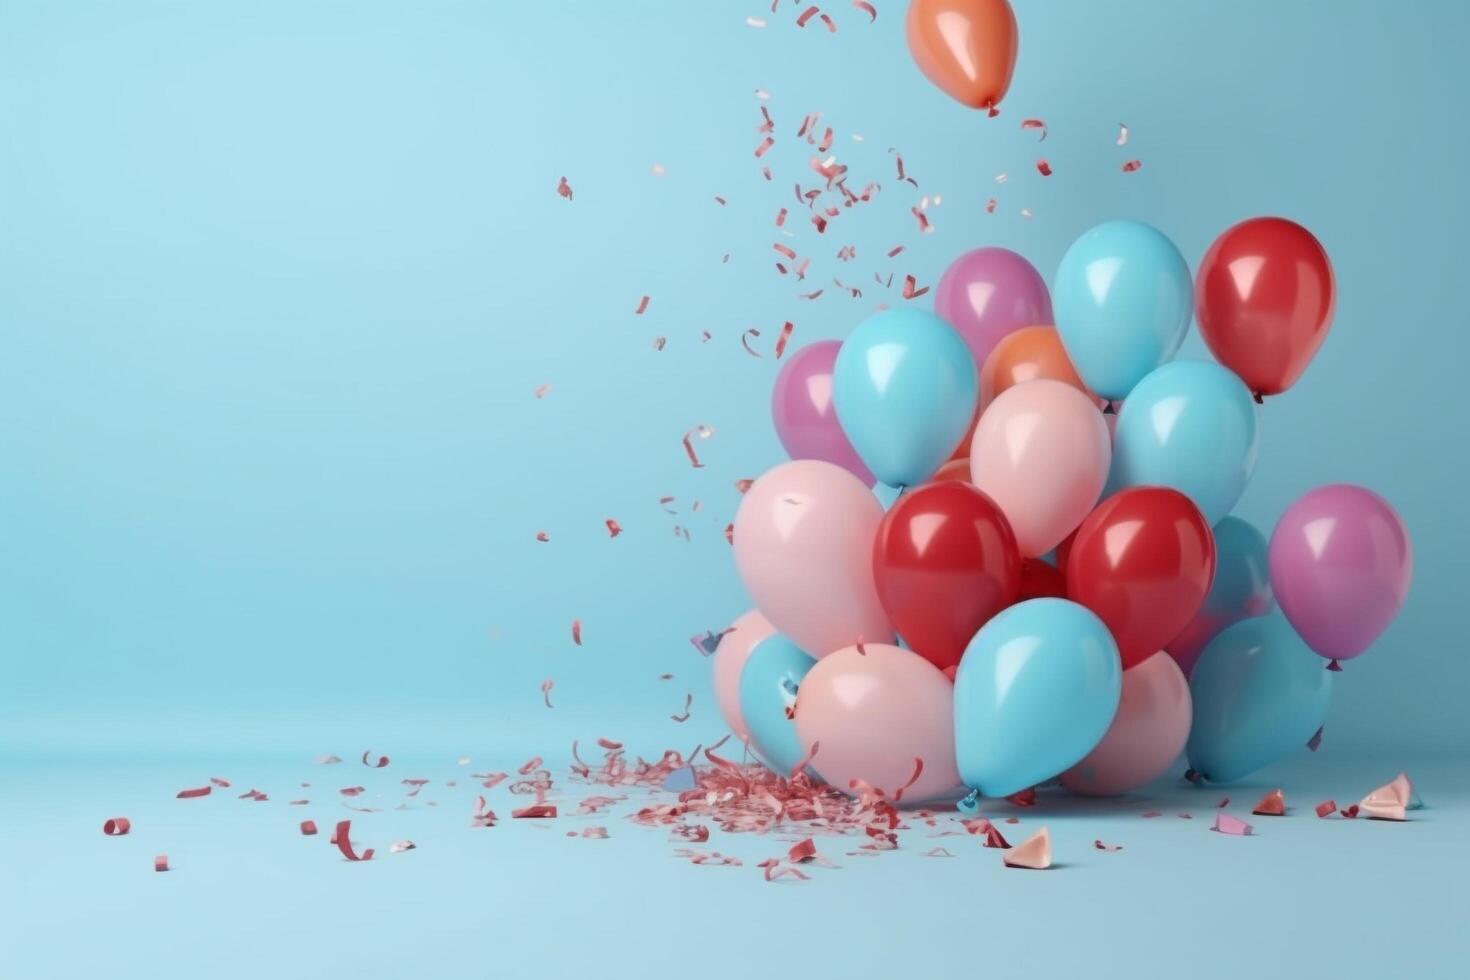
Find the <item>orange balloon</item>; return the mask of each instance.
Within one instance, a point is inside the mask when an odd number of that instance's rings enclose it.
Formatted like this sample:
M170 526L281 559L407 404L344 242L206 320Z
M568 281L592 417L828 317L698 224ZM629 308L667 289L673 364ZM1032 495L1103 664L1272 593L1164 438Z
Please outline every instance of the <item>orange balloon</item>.
M1018 48L1017 21L1008 0L913 0L908 10L906 32L908 45L915 62L926 77L942 90L965 105L992 110L1003 98L1010 84Z
M1064 382L1095 398L1081 379L1066 353L1057 330L1051 326L1029 326L1006 335L987 357L980 376L980 407L982 411L1000 393L1022 382L1039 379L1049 379Z

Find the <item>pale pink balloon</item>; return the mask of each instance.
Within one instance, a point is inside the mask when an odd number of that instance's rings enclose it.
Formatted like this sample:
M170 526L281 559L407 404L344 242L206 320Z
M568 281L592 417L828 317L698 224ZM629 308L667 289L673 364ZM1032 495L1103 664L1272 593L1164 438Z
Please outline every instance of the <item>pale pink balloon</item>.
M915 653L887 644L865 643L862 649L847 646L819 660L800 683L794 712L798 738L805 749L819 745L811 766L833 787L850 792L853 779L860 779L890 795L909 782L920 758L924 764L918 780L902 794L905 805L943 798L957 799L965 793L956 767L953 716L953 684L937 667Z
M984 411L975 429L970 455L972 482L997 503L1012 525L1022 556L1039 557L1057 546L1092 510L1104 489L1113 452L1108 427L1097 405L1086 394L1063 382L1037 378L1003 391Z
M1081 795L1100 796L1119 795L1148 784L1166 772L1185 748L1192 721L1192 705L1188 681L1174 659L1166 652L1159 652L1124 673L1121 699L1114 720L1099 744L1080 762L1060 776L1066 789Z
M738 618L720 639L713 657L712 681L718 707L728 726L736 737L743 742L749 740L749 732L741 710L739 695L739 684L742 670L755 646L775 632L774 626L757 610L751 610Z
M774 627L815 659L857 642L891 643L895 635L878 598L872 570L872 552L883 509L876 497L857 477L836 464L814 460L796 460L776 466L756 480L744 496L733 524L734 557L739 575L757 606Z

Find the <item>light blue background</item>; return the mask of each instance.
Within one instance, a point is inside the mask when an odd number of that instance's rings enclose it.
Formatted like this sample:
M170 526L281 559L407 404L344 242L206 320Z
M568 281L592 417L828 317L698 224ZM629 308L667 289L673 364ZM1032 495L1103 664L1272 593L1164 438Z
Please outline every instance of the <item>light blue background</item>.
M1074 236L1108 217L1140 218L1170 233L1193 266L1217 232L1249 214L1286 214L1315 230L1332 256L1340 283L1336 327L1301 383L1264 407L1257 474L1236 511L1266 528L1300 492L1327 481L1360 481L1396 503L1416 541L1416 583L1400 621L1339 679L1322 759L1462 753L1470 730L1464 639L1464 268L1467 63L1450 40L1470 30L1470 9L1453 2L1017 2L1022 40L1015 81L998 120L962 109L924 83L903 52L900 2L878 0L878 22L834 2L838 33L793 26L798 7L751 3L115 3L0 0L0 746L21 785L28 768L189 756L307 758L322 751L520 757L609 733L648 753L713 737L721 728L690 633L721 626L746 608L721 532L739 500L733 484L782 458L769 422L770 344L784 319L797 323L793 344L842 335L880 302L897 303L904 273L932 285L952 256L981 243L1026 253L1049 278ZM882 182L876 203L815 236L790 189L815 182L794 129L819 109L856 188ZM65 858L36 870L36 882L75 882L82 857L37 830L49 810L7 806L31 846ZM778 138L770 184L759 176L756 88L769 89ZM806 283L776 275L772 241L814 256ZM716 427L693 470L678 442L697 423ZM1346 902L1362 879L1346 872L1311 901ZM943 195L924 236L908 211L921 194ZM739 348L745 328L760 328L758 361ZM1028 115L1047 120L1046 143L1017 125ZM920 189L894 181L893 146ZM772 225L778 207L792 209L787 240ZM859 302L832 287L833 275L864 290ZM584 622L585 646L570 644L571 618ZM693 692L693 720L669 721ZM563 174L576 191L570 204L554 192ZM556 679L549 712L537 687ZM147 793L176 789L172 772Z

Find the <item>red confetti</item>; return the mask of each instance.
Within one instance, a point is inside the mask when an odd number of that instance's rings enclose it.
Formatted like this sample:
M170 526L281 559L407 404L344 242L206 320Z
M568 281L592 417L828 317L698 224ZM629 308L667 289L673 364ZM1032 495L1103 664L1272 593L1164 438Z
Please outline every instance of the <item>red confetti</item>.
M1161 817L1162 813L1158 811L1146 811L1141 816L1146 819Z
M992 198L987 201L985 209L987 213L993 214L995 211L998 203L996 199Z
M228 781L218 777L210 777L210 784L224 788L229 788L232 784Z
M573 190L569 184L567 178L563 176L560 178L559 183L556 189L558 194L569 201L573 201Z
M389 757L385 756L380 756L375 763L369 761L370 757L370 751L364 751L361 758L363 764L372 768L383 768L389 765Z
M1006 797L1007 801L1016 806L1023 807L1030 807L1035 805L1037 798L1035 788L1033 787L1011 795Z
M535 536L535 538L538 542L545 543L549 542L550 538L548 533L544 531L538 531Z
M313 836L318 834L318 828L314 821L310 820L304 820L299 823L300 833L304 836Z
M1043 120L1034 118L1022 120L1020 127L1022 130L1035 129L1040 130L1040 137L1038 142L1044 141L1048 134L1047 126Z
M540 756L536 756L525 762L518 770L519 774L526 775L539 769L543 764L543 758Z
M554 684L554 679L548 678L541 683L540 688L546 706L549 710L554 707L551 702L549 696Z
M129 834L131 827L131 823L129 819L125 817L115 817L105 821L102 828L105 835L110 837L115 836L123 836Z
M604 522L610 537L615 538L621 533L623 529L618 521L612 518L608 518Z
M868 14L870 18L870 23L875 22L877 17L877 11L873 4L865 0L853 0L853 7Z
M1358 816L1360 808L1358 804L1354 804L1340 811L1341 815L1345 818L1350 819L1354 819Z
M1334 813L1337 809L1337 805L1334 800L1329 799L1316 805L1315 811L1319 818L1325 818Z
M683 710L681 714L674 714L670 716L673 721L681 723L688 721L691 716L690 709L692 702L692 693L686 693L686 697Z
M154 868L155 872L166 872L171 870L168 855L161 854L154 857Z
M1141 160L1135 159L1123 163L1121 167L1122 172L1126 173L1135 172L1141 168Z
M353 786L340 789L339 793L344 796L351 797L356 797L365 792L365 787L359 786Z
M253 788L247 792L242 794L237 798L259 802L268 801L268 795Z
M819 8L814 5L809 7L798 16L796 23L798 27L804 27L812 18L820 13Z
M757 158L762 157L774 144L774 140L771 136L766 136L760 145L755 150L753 155ZM764 173L769 174L769 170L765 170Z
M1111 845L1107 844L1098 838L1094 843L1095 849L1107 852L1117 852L1123 849L1121 845Z
M812 862L817 855L814 839L807 837L788 850L787 860L792 864Z
M548 804L536 804L531 806L512 811L512 819L519 819L556 818L558 814L556 806Z
M911 212L917 220L920 232L924 233L928 233L932 231L933 227L926 215L919 207L915 206L911 208Z
M794 330L794 324L790 321L785 321L775 344L774 351L775 358L779 360L783 355L789 340ZM818 290L816 294L812 294L811 298L815 298L816 295L820 295L821 290Z
M1042 176L1051 176L1053 171L1049 163L1044 157L1037 161L1036 165L1037 169Z
M693 447L692 439L696 436L701 439L707 439L714 434L713 428L702 424L691 429L684 435L682 442L685 452L694 468L703 468L704 464L699 459Z
M814 300L821 296L823 292L822 288L814 291L813 292L798 294L799 298L805 300Z
M926 286L916 289L916 280L914 276L910 275L906 275L904 281L902 293L904 299L912 299L917 298L929 292L930 287Z
M209 784L201 787L182 790L176 794L176 799L189 799L202 797L210 795L213 787Z
M887 256L891 258L896 256L905 250L905 245L899 245L894 247L887 252Z
M488 809L484 796L477 796L476 807L472 817L470 826L474 828L491 828L495 826L497 818L493 810Z
M642 315L647 309L650 302L650 297L647 295L643 295L634 311L635 315Z
M779 209L775 219L775 226L779 228L784 225L788 212L786 208L783 207Z
M372 860L375 851L370 848L365 850L359 855L354 849L349 837L351 823L350 819L338 822L332 840L347 860L354 862Z
M1264 795L1257 803L1251 812L1256 815L1271 816L1284 816L1286 812L1286 806L1283 791L1277 788Z
M580 619L573 619L571 626L571 636L575 645L582 646L582 628Z
M922 758L916 757L914 760L914 769L912 774L907 782L893 792L892 797L895 802L900 801L905 791L913 786L918 780L923 772L924 766Z

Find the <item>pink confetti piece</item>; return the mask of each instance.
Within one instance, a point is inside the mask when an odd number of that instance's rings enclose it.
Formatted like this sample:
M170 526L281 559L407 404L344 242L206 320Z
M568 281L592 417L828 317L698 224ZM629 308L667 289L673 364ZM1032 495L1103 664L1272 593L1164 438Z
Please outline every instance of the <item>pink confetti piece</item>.
M318 834L318 830L317 826L313 820L302 820L299 825L300 834L304 836L314 836Z
M1121 166L1122 172L1129 173L1138 171L1141 167L1141 160L1134 159L1124 162Z
M493 810L488 809L486 799L482 796L477 796L475 809L472 814L470 826L474 828L493 828L496 824L497 818Z
M1286 805L1283 791L1278 788L1270 791L1262 797L1251 811L1253 815L1268 816L1284 816L1286 812Z
M1019 126L1023 130L1035 129L1040 131L1040 137L1038 142L1045 141L1048 134L1047 126L1043 120L1035 118L1023 119Z
M210 795L212 791L212 785L205 785L201 787L181 790L176 794L176 799L189 799L198 798Z
M569 201L573 201L573 190L565 176L561 176L556 190L558 195Z
M1110 845L1099 839L1094 839L1094 848L1101 851L1112 853L1120 851L1124 848L1120 845Z
M1325 818L1331 816L1337 809L1337 805L1334 800L1329 799L1319 803L1315 808L1315 812L1319 818Z
M548 543L550 540L549 533L544 531L538 531L535 536L535 540L542 543Z
M788 212L786 208L783 207L779 209L775 219L775 226L779 228L784 225Z
M352 786L339 789L340 795L348 797L356 797L365 792L365 787L361 786Z
M536 804L531 806L514 810L512 812L512 819L526 819L555 818L558 814L557 807L549 804Z
M224 788L228 788L232 785L229 781L218 777L210 777L210 782L212 785Z
M373 860L374 849L366 849L360 855L356 852L350 839L351 819L338 822L334 832L332 841L347 860L353 862Z
M105 835L110 837L127 835L130 831L131 827L131 823L129 819L125 817L114 817L106 820L103 825L102 830Z
M771 148L774 144L774 139L767 135L754 151L754 156L757 158L763 157ZM769 175L769 169L762 171ZM768 175L767 179L770 179Z
M996 210L998 202L995 198L992 198L987 201L985 208L986 212L992 215Z
M550 700L550 693L554 686L554 680L550 678L546 678L540 685L540 690L543 695L545 705L549 710L554 707Z
M790 877L800 880L809 880L809 876L795 867L780 867L780 860L776 858L769 858L760 862L757 866L764 871L764 881L773 882L785 877Z
M774 357L779 360L783 355L794 329L794 324L790 321L785 321L783 325L774 347ZM820 295L821 289L810 297L814 299L816 295Z
M651 299L649 295L643 295L634 311L635 315L641 315L645 313L650 303Z
M786 859L793 864L812 862L817 856L817 853L814 840L808 836L789 849Z
M930 291L930 287L926 286L916 289L917 282L913 275L905 275L902 293L904 299L914 299L922 296Z
M896 802L901 800L904 792L913 786L920 778L924 769L924 763L922 758L915 757L914 762L914 769L908 781L894 791L892 795L893 800Z
M1246 822L1226 813L1218 813L1216 817L1214 823L1210 829L1221 834L1237 836L1247 836L1252 835L1253 827Z
M624 530L617 520L612 518L607 518L604 522L610 538L615 538Z
M582 627L580 619L573 619L571 626L571 635L573 643L577 646L582 646Z
M376 762L370 762L371 751L364 751L361 757L362 764L372 768L383 768L389 765L390 761L389 757L385 755L379 756Z
M527 775L541 768L544 761L541 756L535 756L528 760L518 769L518 773L522 775Z
M682 445L691 463L694 468L703 468L704 464L699 459L694 449L692 440L696 437L703 440L711 437L714 433L714 428L701 424L692 428L683 436Z
M670 716L673 721L681 723L686 722L690 719L691 715L690 710L692 703L692 693L686 693L683 711L679 714L673 714Z
M916 206L910 209L917 221L920 233L929 233L933 231L933 226L925 212Z
M1044 158L1039 158L1036 163L1036 168L1042 177L1048 177L1052 175L1053 171L1048 161Z
M798 298L809 301L814 300L821 296L823 292L822 288L812 291L814 292L798 294Z
M343 761L340 757L333 755L324 755L318 757L314 760L315 764L324 765L339 764Z
M169 859L167 854L160 854L154 857L153 867L155 872L167 872L171 870Z
M866 0L853 0L852 7L868 14L870 18L870 23L876 22L877 16L877 10L874 5Z
M1129 135L1129 130L1126 124L1119 123L1119 133L1116 140L1116 145L1123 146L1128 143Z
M897 245L892 248L886 253L888 257L892 258L902 253L905 249L905 245Z
M1004 865L1010 867L1038 870L1045 870L1051 867L1052 862L1051 841L1048 829L1043 827L1019 845L1004 852L1002 856Z
M552 386L549 384L540 384L532 391L535 398L540 399L544 398L552 390Z
M239 799L257 802L264 802L269 800L268 795L253 788L247 792L239 795Z

